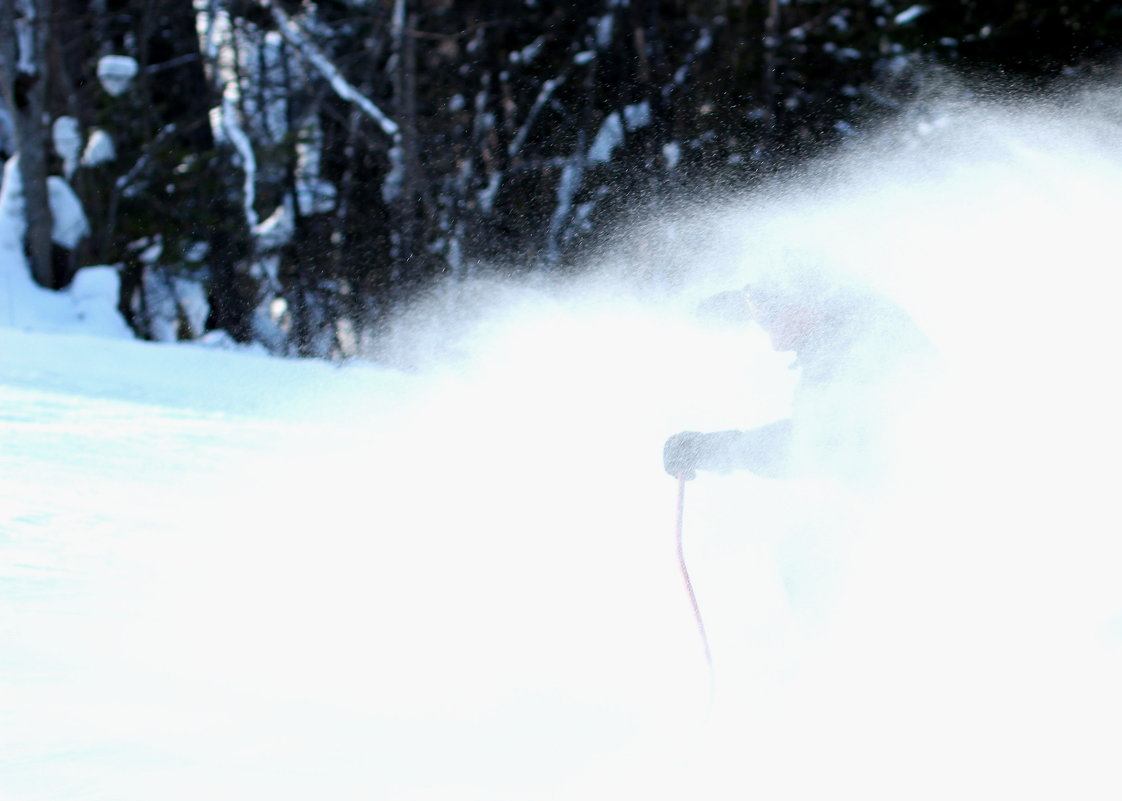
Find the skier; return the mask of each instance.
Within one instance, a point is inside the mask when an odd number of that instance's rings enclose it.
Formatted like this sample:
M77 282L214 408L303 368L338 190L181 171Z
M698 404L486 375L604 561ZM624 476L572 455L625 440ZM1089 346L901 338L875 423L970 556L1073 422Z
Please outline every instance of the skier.
M847 484L866 485L877 480L885 471L894 420L933 355L931 345L904 311L885 298L851 282L831 281L821 272L802 269L775 275L737 293L743 309L765 330L775 351L794 351L797 358L792 367L800 370L789 418L746 431L682 432L671 436L664 445L664 467L671 476L693 479L697 470L725 471L745 469L768 478L836 478ZM729 293L723 293L718 303L709 303L729 318Z

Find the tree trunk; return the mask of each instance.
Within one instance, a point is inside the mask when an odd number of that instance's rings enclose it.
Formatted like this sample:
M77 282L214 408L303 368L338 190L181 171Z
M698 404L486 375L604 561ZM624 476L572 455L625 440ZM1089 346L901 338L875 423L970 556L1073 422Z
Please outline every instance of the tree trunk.
M49 16L49 0L0 0L0 87L13 119L23 192L26 224L25 245L32 276L43 287L58 288L51 257L51 235L52 223L47 185L49 134L47 119Z
M391 275L391 294L407 289L417 275L420 264L421 234L418 205L425 184L421 173L417 119L416 76L417 65L416 44L411 30L416 26L416 16L408 11L406 0L396 0L394 7L393 36L393 51L394 69L392 79L396 113L400 126L400 146L403 171L399 197L395 201L396 230L399 240Z
M764 23L762 88L766 112L765 147L770 153L775 148L778 131L780 107L780 97L778 81L778 56L780 21L780 9L778 0L766 0L767 12Z

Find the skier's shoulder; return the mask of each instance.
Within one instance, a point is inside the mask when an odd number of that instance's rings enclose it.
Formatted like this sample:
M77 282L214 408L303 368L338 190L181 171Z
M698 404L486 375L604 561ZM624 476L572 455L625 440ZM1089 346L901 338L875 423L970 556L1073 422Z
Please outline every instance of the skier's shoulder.
M931 342L907 311L889 298L869 293L862 296L849 317L849 329L845 335L853 357L870 369L889 375L896 371L924 365L934 357L934 348Z

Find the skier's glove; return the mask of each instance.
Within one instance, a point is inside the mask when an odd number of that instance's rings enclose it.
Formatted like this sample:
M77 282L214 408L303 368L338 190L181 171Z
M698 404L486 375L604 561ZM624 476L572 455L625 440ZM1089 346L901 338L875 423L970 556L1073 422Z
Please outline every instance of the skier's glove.
M687 480L693 480L696 476L696 471L701 454L704 433L692 431L685 431L671 436L664 445L664 468L668 474L676 478L683 477Z

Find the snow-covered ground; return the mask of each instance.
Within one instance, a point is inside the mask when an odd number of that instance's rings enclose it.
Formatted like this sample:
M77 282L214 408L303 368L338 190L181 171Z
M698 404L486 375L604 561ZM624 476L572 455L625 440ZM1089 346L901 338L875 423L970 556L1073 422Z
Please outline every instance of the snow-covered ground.
M289 797L525 797L553 791L628 754L666 719L703 705L708 686L672 553L673 482L660 473L661 412L637 409L638 391L613 388L620 365L648 389L662 365L631 359L632 345L661 332L653 316L611 308L611 326L633 328L608 354L585 325L608 324L608 312L508 320L484 363L420 376L370 367L288 362L242 353L3 329L0 377L3 436L4 739L0 784L12 798ZM597 409L616 425L588 427Z
M111 273L92 272L93 291L50 296L32 288L10 243L0 256L0 706L0 797L5 801L247 799L953 798L1118 798L1122 747L1122 552L1116 496L1119 391L1113 378L1117 274L1111 217L1122 182L1122 159L1099 131L968 118L933 146L857 164L836 188L720 213L686 228L679 289L663 294L611 270L564 285L487 286L452 294L416 312L391 345L415 370L274 359L252 353L131 341L104 300ZM696 299L740 282L753 262L794 242L855 271L901 300L942 349L946 371L905 441L893 487L870 494L819 484L770 482L743 475L703 476L686 491L686 548L714 651L711 684L674 557L675 482L661 473L661 443L669 432L752 426L785 414L794 374L757 331L706 328L690 315Z

